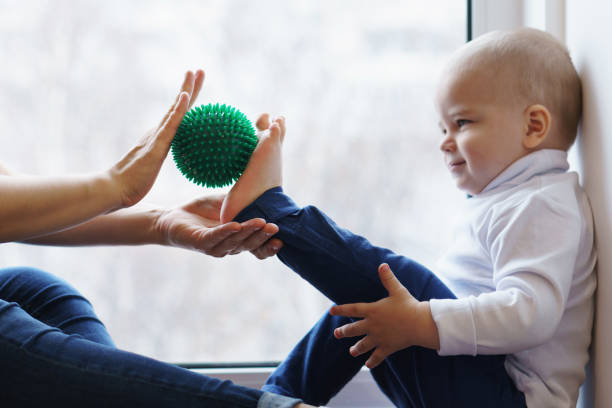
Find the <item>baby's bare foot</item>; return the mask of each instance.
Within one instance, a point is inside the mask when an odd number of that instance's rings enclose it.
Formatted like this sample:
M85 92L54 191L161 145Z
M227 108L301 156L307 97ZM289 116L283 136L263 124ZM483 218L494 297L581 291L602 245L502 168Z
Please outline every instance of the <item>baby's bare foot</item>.
M285 128L284 118L280 117L274 120L271 126L267 128L268 120L267 115L262 115L257 123L258 129L269 129L259 134L260 139L250 159L244 172L224 199L221 210L221 223L231 222L239 212L270 188L282 186L282 144Z

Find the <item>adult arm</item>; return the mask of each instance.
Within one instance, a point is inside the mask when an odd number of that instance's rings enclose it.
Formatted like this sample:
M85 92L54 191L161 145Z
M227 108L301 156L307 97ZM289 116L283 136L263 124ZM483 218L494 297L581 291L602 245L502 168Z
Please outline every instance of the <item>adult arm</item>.
M184 114L199 92L204 76L203 70L194 74L188 71L176 100L157 127L151 130L118 162L107 171L86 175L48 177L44 176L0 175L0 242L25 240L71 228L90 220L99 215L106 214L122 208L130 207L140 201L150 190L169 151L171 142Z
M88 220L100 214L110 212L121 207L121 200L114 185L112 178L107 174L100 174L54 177L41 177L17 175L13 176L1 175L0 181L0 242L7 242L25 239L72 227Z
M63 231L24 240L25 243L45 245L78 246L85 245L132 245L155 244L178 247L202 252L208 255L219 257L244 251L251 251L262 259L275 254L281 246L276 240L270 238L279 230L276 225L266 223L263 219L257 218L238 223L234 222L221 224L219 220L219 212L224 195L198 198L185 205L170 209L166 209L148 205L142 205L99 216L78 226Z
M77 246L92 245L134 245L155 244L179 247L200 251L208 255L219 257L244 251L250 251L261 260L276 254L282 246L282 241L271 237L279 230L277 226L258 218L239 223L220 224L219 211L224 196L211 196L198 199L183 206L171 209L165 209L145 204L99 216L76 226L60 231L20 240L24 243L42 245ZM0 162L0 178L10 176L15 177L20 175Z
M186 110L193 104L202 86L204 72L200 70L195 73L188 71L177 99L158 126L150 131L110 170L91 175L55 177L39 177L19 175L0 164L0 242L19 241L40 244L67 245L135 244L157 243L199 250L214 256L222 256L248 250L261 259L274 255L282 245L278 239L268 239L277 231L277 227L262 220L249 220L241 224L231 223L220 225L218 214L219 199L200 199L176 209L166 210L151 208L127 209L142 199L150 190L169 151L170 144Z

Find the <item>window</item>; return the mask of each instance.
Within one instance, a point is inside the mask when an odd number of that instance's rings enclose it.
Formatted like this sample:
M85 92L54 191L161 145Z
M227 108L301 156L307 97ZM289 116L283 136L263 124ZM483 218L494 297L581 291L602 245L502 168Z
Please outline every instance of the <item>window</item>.
M449 208L463 199L444 168L438 145L440 136L432 100L437 73L450 53L465 41L466 3L452 0L355 2L351 0L283 1L129 1L47 2L28 0L5 6L0 14L0 59L0 121L3 144L0 160L17 170L35 174L100 171L116 162L147 129L157 124L174 98L186 69L204 68L207 77L198 103L219 102L235 105L254 121L263 110L287 116L288 133L285 145L285 189L299 204L316 204L340 224L369 238L373 242L431 265L448 240ZM329 306L329 302L275 259L259 261L248 254L218 259L178 249L151 247L55 248L4 243L0 248L2 266L28 264L64 277L90 299L119 347L168 361L255 361L280 360ZM162 169L156 185L145 201L165 206L179 205L198 196L218 192L194 186L181 176L170 158Z

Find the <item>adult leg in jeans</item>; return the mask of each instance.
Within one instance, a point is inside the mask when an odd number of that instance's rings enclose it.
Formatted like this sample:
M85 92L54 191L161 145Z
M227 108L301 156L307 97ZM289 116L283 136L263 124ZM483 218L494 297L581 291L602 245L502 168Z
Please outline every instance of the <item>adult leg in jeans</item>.
M58 277L38 269L29 267L0 268L0 298L6 302L14 302L32 317L49 326L59 330L66 334L74 334L91 341L112 347L116 347L103 323L97 317L90 302L66 282Z
M32 268L11 268L0 270L0 339L0 401L11 406L30 407L45 405L60 406L115 407L293 407L297 401L286 399L281 401L275 396L208 377L165 363L116 349L105 328L95 315L89 303L75 290L57 277Z
M385 249L373 246L365 239L341 228L315 207L300 208L278 187L267 191L238 214L237 221L259 216L277 224L280 230L277 236L284 244L278 258L337 304L376 301L388 295L378 276L377 269L380 263L387 263L400 281L417 299L454 298L453 293L431 272L419 264ZM462 356L440 357L435 351L419 347L411 347L393 354L372 372L384 392L399 406L515 406L525 406L524 397L515 387L505 371L504 356ZM367 356L355 359L347 353L350 342L334 340L332 329L348 322L326 314L291 353L289 357L272 376L264 389L299 397L312 404L324 404L361 368Z

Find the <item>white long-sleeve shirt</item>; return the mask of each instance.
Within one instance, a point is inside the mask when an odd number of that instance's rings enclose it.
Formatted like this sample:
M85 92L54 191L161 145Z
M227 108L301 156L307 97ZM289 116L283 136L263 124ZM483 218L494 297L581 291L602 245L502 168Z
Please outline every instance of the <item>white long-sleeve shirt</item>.
M592 215L587 197L579 184L577 173L568 172L567 152L559 150L540 150L517 160L492 181L482 192L466 200L466 208L456 229L454 243L436 265L435 272L457 296L457 300L431 300L430 307L440 335L440 355L508 354L505 364L506 370L517 386L525 394L528 407L575 407L579 388L584 380L593 319L593 295L596 285L594 269L596 258L594 244Z

